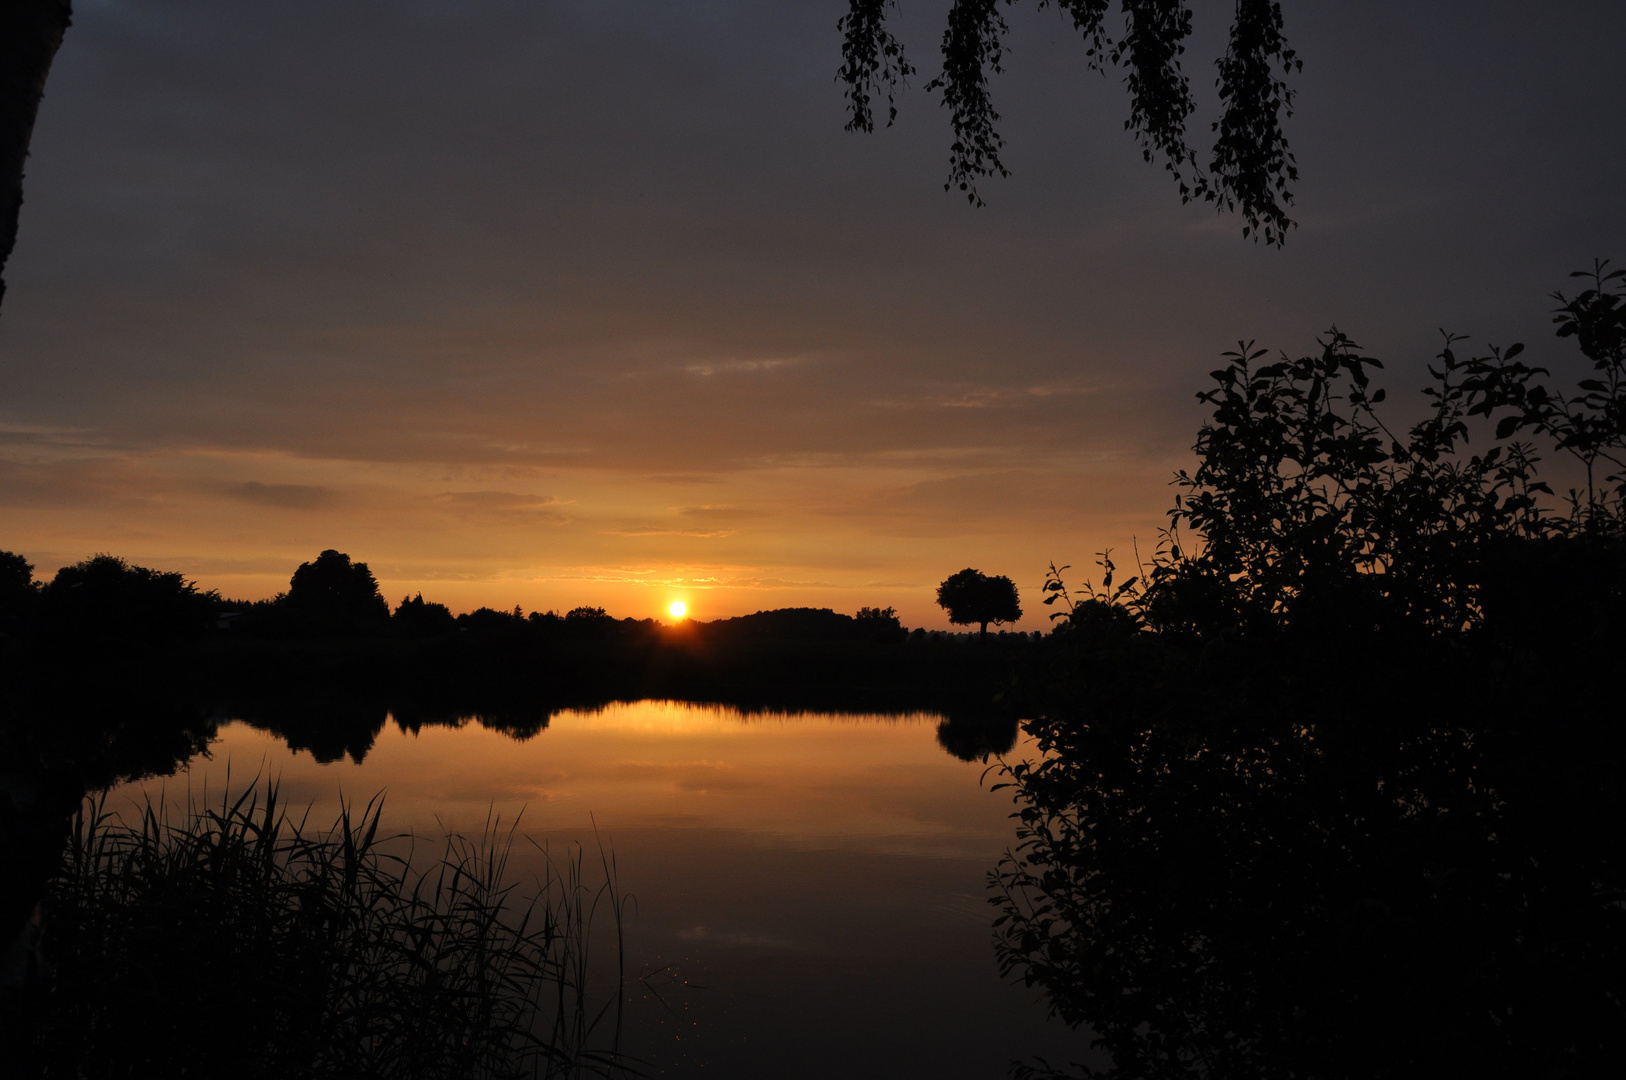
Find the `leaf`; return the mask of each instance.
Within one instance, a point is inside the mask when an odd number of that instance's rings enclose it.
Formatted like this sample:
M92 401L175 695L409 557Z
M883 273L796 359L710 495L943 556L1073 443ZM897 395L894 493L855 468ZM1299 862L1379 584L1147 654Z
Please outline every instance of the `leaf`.
M1521 425L1522 419L1517 416L1506 416L1498 424L1496 430L1496 439L1506 439L1516 432Z

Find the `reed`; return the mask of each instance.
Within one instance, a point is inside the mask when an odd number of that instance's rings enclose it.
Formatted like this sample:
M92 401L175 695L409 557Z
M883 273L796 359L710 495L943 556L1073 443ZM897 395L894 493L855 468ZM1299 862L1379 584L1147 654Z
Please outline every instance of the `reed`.
M516 830L490 818L479 836L447 835L434 857L420 857L413 838L380 836L383 799L375 796L362 810L345 803L329 829L288 814L272 781L179 811L151 798L133 824L107 810L105 795L87 802L75 819L64 863L47 896L46 979L30 1004L30 1051L41 1076L226 1075L280 1077L479 1078L608 1076L619 1074L621 925L625 909L611 860L600 852L601 880L580 846L555 859L544 850L544 871L522 889L509 870ZM602 937L613 937L614 992L590 993L590 977L601 969L589 948Z

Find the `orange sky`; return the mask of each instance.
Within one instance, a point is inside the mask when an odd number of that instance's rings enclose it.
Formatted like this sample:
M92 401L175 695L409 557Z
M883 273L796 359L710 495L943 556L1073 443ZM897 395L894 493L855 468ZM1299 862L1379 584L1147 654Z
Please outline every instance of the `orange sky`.
M1618 197L1626 171L1615 109L1626 83L1611 47L1626 31L1622 14L1371 4L1336 12L1289 4L1288 30L1306 63L1291 133L1301 168L1297 231L1282 252L1241 239L1239 222L1179 201L1120 128L1126 103L1114 77L1091 75L1056 12L1013 14L1009 73L994 82L1013 176L987 184L984 210L941 192L948 137L941 108L916 87L893 130L865 137L842 133L835 3L290 5L276 9L141 0L79 7L41 109L0 330L0 547L25 553L43 574L101 550L185 574L237 598L274 594L299 563L332 546L370 563L392 602L413 591L452 605L565 609L584 602L642 618L681 598L701 620L779 606L895 605L909 625L946 626L931 597L937 581L966 565L1015 578L1039 627L1038 588L1050 560L1084 567L1102 547L1152 546L1201 414L1192 400L1220 352L1244 336L1300 352L1332 321L1389 362L1392 387L1414 387L1442 326L1552 354L1544 295L1596 255L1626 255ZM905 6L902 28L929 69L943 5ZM1202 8L1191 71L1200 91L1223 20Z

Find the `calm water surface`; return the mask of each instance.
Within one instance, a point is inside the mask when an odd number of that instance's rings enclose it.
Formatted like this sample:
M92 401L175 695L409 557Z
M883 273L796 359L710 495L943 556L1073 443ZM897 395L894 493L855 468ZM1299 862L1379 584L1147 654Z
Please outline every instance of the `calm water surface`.
M258 772L278 776L289 805L314 804L318 821L347 800L386 793L385 827L432 837L447 829L478 833L493 811L554 852L597 836L615 856L620 885L637 903L627 929L628 975L666 969L648 985L633 982L622 1049L646 1061L646 1074L676 1077L996 1077L1015 1058L1039 1054L1058 1062L1088 1057L1084 1037L1044 1018L1034 992L1000 981L992 955L984 876L1012 841L1011 803L982 782L985 765L955 760L935 740L938 716L746 715L726 707L648 701L555 715L542 733L524 742L473 724L408 731L388 724L362 762L323 763L244 723L225 724L209 755L162 784L169 792L219 790L230 767L234 788ZM540 858L522 844L515 859Z

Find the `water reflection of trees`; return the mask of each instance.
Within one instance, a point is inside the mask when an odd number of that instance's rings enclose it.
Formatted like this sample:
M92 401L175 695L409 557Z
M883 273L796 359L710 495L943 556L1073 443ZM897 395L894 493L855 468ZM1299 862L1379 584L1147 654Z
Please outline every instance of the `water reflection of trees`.
M1559 310L1560 334L1577 338L1598 372L1573 399L1548 390L1508 352L1439 359L1430 416L1397 438L1376 417L1365 357L1336 334L1321 356L1255 368L1246 348L1220 373L1176 518L1200 536L1194 553L1172 532L1150 568L1115 586L1109 558L1103 584L1077 599L1056 574L1048 590L1067 615L1043 670L1031 673L1019 692L1039 756L1004 772L1019 813L1018 847L994 872L997 952L1004 969L1043 989L1055 1014L1095 1032L1116 1077L1597 1076L1616 1069L1626 1044L1626 738L1618 721L1626 604L1626 470L1601 476L1626 450L1626 333L1618 278L1603 277ZM1535 446L1510 440L1523 432L1584 461L1587 484L1561 516L1540 509ZM1468 457L1463 444L1478 418L1496 429L1484 451Z
M985 760L991 756L1011 752L1018 738L1018 723L1014 714L1000 703L974 698L947 705L936 732L938 743L950 754L964 761Z
M278 736L293 750L310 752L319 762L330 763L346 757L362 763L387 724L414 734L427 728L475 725L524 741L543 733L555 715L567 711L596 711L611 705L646 699L646 695L613 692L514 696L477 693L426 698L395 690L370 694L310 689L297 694L238 695L228 698L220 713ZM745 716L811 713L908 716L927 711L945 715L938 728L938 741L949 753L968 761L1011 750L1017 735L1016 719L1008 711L989 706L986 693L949 694L881 692L789 687L676 698L695 704L727 706Z
M1019 802L1021 848L996 873L1005 920L997 932L1002 965L1044 989L1057 1014L1095 1030L1123 1076L1570 1075L1622 1050L1623 845L1619 733L1601 722L1599 690L1553 696L1548 678L1569 670L1568 657L1529 658L1510 668L1500 653L1467 664L1449 648L1347 652L1330 659L1281 643L1267 653L1241 645L1167 655L1126 642L1122 652L1081 662L1072 674L1090 686L1119 685L1028 722L1043 757L1010 769Z

